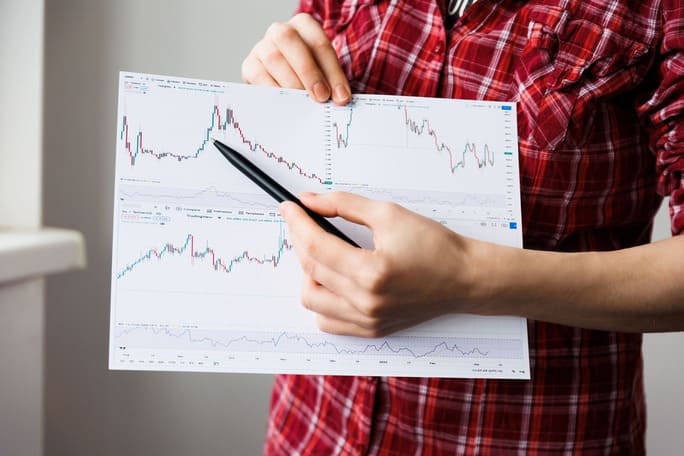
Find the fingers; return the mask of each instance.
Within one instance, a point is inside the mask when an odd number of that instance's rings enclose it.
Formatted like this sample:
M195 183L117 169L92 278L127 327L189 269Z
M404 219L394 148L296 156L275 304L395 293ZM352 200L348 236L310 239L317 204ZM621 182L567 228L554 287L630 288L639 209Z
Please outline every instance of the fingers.
M345 321L327 317L323 315L317 315L317 325L321 331L332 334L352 336L368 338L374 338L381 337L386 334L381 331L362 327L353 323Z
M303 270L307 276L318 284L323 286L332 293L352 302L358 301L359 289L358 285L348 277L337 272L323 263L308 255L305 249L298 249L296 238L293 244Z
M299 196L300 200L308 207L314 211L326 217L341 217L351 222L364 225L372 229L384 221L394 217L393 212L399 207L390 203L372 200L355 194L344 192L333 192L326 194L302 193Z
M284 87L300 89L305 88L304 84L294 70L287 58L277 46L271 41L263 40L255 46L253 51L256 58L263 68L267 69L267 74L275 80L280 87Z
M324 315L330 318L351 322L358 322L358 312L347 300L330 291L329 289L313 280L310 276L305 275L304 282L302 288L301 301L305 308L320 315Z
M280 205L281 214L288 224L290 235L304 272L311 276L316 281L330 287L332 291L345 295L341 290L345 288L353 288L350 283L344 283L327 274L325 267L340 274L349 271L359 271L363 265L373 261L371 252L356 248L335 236L326 232L320 227L306 214L302 208L291 202L285 202Z
M330 98L331 90L310 49L297 28L290 24L276 23L269 28L267 34L271 34L272 40L268 41L276 47L280 54L278 61L284 63L297 78L300 85L307 89L314 99L321 102L327 101ZM271 69L269 65L269 72Z
M348 103L351 99L351 91L348 80L341 67L336 53L332 44L323 30L317 22L308 14L298 14L292 18L290 22L299 32L302 38L307 44L311 50L314 58L324 74L329 86L332 90L332 97L334 102L341 105Z
M337 58L334 48L320 25L309 14L299 14L287 23L275 23L270 26L264 37L253 49L242 64L242 78L246 83L273 85L282 87L306 89L314 100L324 102L331 98L338 104L345 104L352 99L349 84Z
M243 63L242 68L242 77L245 82L253 84L257 84L266 83L266 85L274 85L278 87L283 87L301 89L305 88L304 84L288 60L279 47L275 44L275 40L268 39L268 36L257 43ZM287 27L282 24L273 24L269 31L278 26ZM299 39L300 43L299 53L304 45Z
M376 317L366 314L347 300L335 294L306 275L302 291L302 304L309 310L316 313L319 326L323 331L339 334L352 334L367 337L374 337L374 334L379 334L382 330L381 324L382 320Z
M243 62L241 68L242 78L243 82L250 84L270 86L275 87L279 87L279 85L268 72L264 71L263 64L252 52Z
M318 315L320 328L327 332L365 337L379 337L448 312L450 302L459 302L461 296L469 296L467 284L472 280L461 273L467 280L458 280L460 263L446 262L444 269L439 261L458 256L465 251L459 238L456 243L448 230L441 225L391 203L374 201L347 193L334 193L325 195L301 194L302 202L311 209L326 216L342 216L347 219L370 227L373 232L375 250L355 248L319 227L300 206L292 202L281 203L280 210L289 227L289 234L307 280L302 295L303 304ZM461 284L466 285L464 294Z
M411 322L400 322L384 327L380 325L374 326L364 326L343 320L339 320L334 318L330 318L324 315L317 315L317 324L320 330L324 332L333 334L366 338L381 338L411 326ZM386 347L378 345L368 347L369 352L374 349L379 351Z

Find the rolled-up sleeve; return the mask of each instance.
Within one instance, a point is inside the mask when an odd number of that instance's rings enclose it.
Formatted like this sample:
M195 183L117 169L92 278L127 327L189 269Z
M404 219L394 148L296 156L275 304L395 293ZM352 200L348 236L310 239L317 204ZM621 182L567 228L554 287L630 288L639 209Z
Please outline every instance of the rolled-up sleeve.
M657 192L663 196L670 197L669 207L670 211L672 233L676 235L684 232L684 4L679 0L663 0L662 5L663 38L660 45L655 76L655 88L637 107L639 113L644 119L648 126L650 145L655 154L658 177Z

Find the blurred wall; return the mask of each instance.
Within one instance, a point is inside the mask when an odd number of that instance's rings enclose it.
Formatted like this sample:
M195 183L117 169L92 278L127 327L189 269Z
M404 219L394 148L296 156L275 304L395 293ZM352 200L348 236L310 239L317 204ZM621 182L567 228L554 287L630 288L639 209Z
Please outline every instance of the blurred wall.
M43 53L43 35L44 7L43 0L0 0L0 243L5 228L35 229L41 224L41 144ZM0 455L31 456L42 454L43 410L43 329L44 283L42 279L32 279L0 284L0 322L4 323L0 337Z
M36 228L41 222L41 138L43 71L43 41L44 5L43 0L0 0L0 229L4 226Z
M46 319L46 387L45 445L47 456L68 455L251 455L260 453L272 377L248 375L109 372L107 366L110 267L117 82L119 70L136 71L212 79L239 81L239 63L272 21L287 18L295 6L295 1L135 0L47 0L46 10L44 218L47 224L76 228L84 232L88 240L89 270L48 280ZM649 406L649 448L653 454L676 454L684 445L679 411L684 404L679 385L684 369L675 350L684 345L684 336L678 334L646 336L646 377ZM669 230L665 215L660 213L657 237L665 237Z

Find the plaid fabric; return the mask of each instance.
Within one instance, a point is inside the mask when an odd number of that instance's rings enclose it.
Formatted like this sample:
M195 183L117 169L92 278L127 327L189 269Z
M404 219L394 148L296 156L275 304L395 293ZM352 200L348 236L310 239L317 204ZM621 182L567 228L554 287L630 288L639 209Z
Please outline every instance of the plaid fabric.
M679 0L480 0L470 7L453 27L445 31L438 2L430 0L304 0L299 10L311 13L330 35L353 90L359 92L518 101L519 142L525 248L565 251L610 250L648 243L654 215L664 195L671 195L672 231L678 234L684 227L684 145L684 8ZM278 376L274 385L265 449L266 454L621 454L644 454L645 408L642 378L641 335L587 330L529 321L532 381L505 381L360 377Z

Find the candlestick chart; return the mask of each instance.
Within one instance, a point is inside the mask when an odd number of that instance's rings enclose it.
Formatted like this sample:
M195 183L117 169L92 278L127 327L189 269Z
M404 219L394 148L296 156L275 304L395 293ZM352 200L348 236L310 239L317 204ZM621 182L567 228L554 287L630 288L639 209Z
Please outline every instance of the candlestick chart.
M200 187L213 186L234 191L255 189L244 180L237 179L212 144L212 139L218 139L238 149L254 162L294 189L318 191L329 183L330 156L324 153L314 154L310 152L320 148L322 137L321 129L311 130L308 126L316 122L320 124L319 113L310 109L310 101L299 93L283 92L281 96L289 101L274 106L270 101L270 92L258 87L248 93L231 84L218 85L211 90L186 80L170 81L148 81L143 92L133 81L123 85L120 91L117 142L117 177L143 182L156 181L169 186ZM266 122L270 128L261 127Z
M120 134L120 138L129 157L131 166L135 166L136 162L140 157L148 156L158 160L169 159L181 162L188 160L198 159L201 154L207 153L206 149L212 138L212 133L218 136L232 128L242 147L250 152L256 152L291 171L295 172L305 178L324 184L324 178L312 171L305 170L297 162L289 160L271 151L255 139L251 139L245 134L232 109L227 107L223 112L216 104L212 109L208 128L204 129L204 134L198 146L185 154L181 152L163 151L145 147L143 143L143 131L139 130L134 136L134 140L130 138L128 117L124 115Z
M117 274L117 279L122 279L143 264L155 261L161 261L166 257L177 255L185 255L193 265L199 261L205 261L215 271L230 273L241 263L278 266L284 252L292 248L291 244L280 233L275 254L256 256L245 250L227 259L221 257L208 243L202 247L196 241L196 236L190 232L183 242L177 245L167 242L161 247L153 247L124 267Z
M403 124L407 132L418 137L427 136L434 142L434 149L438 152L444 152L448 162L448 168L452 174L459 168L465 168L470 160L476 168L494 167L494 155L487 143L483 143L480 151L477 144L469 141L464 143L460 154L452 150L452 146L440 140L440 134L432 127L429 118L418 120L412 118L406 105L396 105L397 110L403 114ZM349 118L344 124L340 125L337 120L333 122L335 141L338 149L350 147L351 143L350 132L353 118L354 106L348 108Z

